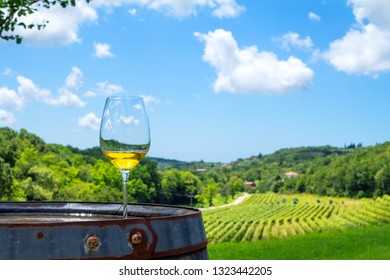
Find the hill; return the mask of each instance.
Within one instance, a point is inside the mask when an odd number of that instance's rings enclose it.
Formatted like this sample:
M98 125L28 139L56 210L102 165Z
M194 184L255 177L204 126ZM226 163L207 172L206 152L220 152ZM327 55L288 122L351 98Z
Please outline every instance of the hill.
M129 180L129 201L140 202L193 205L204 207L230 202L240 191L255 193L273 192L278 193L310 193L320 195L356 197L375 197L390 193L390 141L370 147L352 144L343 148L327 146L290 148L280 150L268 155L259 155L237 160L228 164L202 162L187 162L170 159L152 158L147 157L131 172ZM46 143L38 136L23 129L18 132L8 128L0 128L0 200L51 200L92 201L121 201L121 180L119 172L103 156L98 147L82 150L73 147Z
M152 157L146 156L151 160L155 162L160 170L176 169L181 170L194 170L197 168L204 168L208 167L212 165L211 163L199 162L191 162L181 161L173 159L168 159L157 157ZM68 146L67 146L72 152L81 154L87 156L93 157L97 159L105 159L105 158L101 151L99 147L95 147L82 150Z

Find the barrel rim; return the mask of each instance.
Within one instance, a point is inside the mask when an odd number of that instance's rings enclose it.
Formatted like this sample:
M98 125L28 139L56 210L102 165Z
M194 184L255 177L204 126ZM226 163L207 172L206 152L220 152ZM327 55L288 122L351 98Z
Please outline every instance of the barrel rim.
M109 224L126 225L129 223L143 223L161 220L175 220L201 216L201 212L199 209L187 207L170 205L145 203L129 203L128 208L128 218L124 218L120 217L122 204L118 203L92 202L61 202L57 201L43 202L34 202L0 202L0 225L8 227L44 226L79 225L87 223L90 225L111 225ZM1 221L1 217L13 215L44 215L42 214L53 215L74 216L75 213L80 213L80 211L89 211L84 213L95 215L104 214L108 219L69 221L41 222L31 222L5 223ZM152 209L157 206L159 210L166 210L162 213L153 212L149 213L142 212L146 207ZM107 212L101 212L97 211L96 207L102 208ZM173 210L178 210L175 212L169 212ZM109 217L111 214L112 218Z

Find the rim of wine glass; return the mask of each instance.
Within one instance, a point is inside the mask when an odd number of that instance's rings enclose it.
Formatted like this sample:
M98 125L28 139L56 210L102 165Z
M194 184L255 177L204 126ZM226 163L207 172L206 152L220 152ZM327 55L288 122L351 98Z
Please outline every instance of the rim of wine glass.
M139 99L143 100L144 99L140 96L134 95L116 95L114 96L110 96L106 99L112 99L114 100L119 99L123 99L132 100Z

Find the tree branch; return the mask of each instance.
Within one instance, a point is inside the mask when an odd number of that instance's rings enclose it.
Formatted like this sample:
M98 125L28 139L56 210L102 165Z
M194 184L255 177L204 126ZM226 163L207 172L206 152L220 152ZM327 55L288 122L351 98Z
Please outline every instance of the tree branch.
M18 19L25 16L32 14L37 11L37 7L43 7L49 9L58 3L61 7L65 8L69 6L76 6L76 0L0 0L0 38L4 40L15 40L19 44L21 43L23 38L18 34L13 34L17 26L21 26L25 29L31 29L36 28L40 30L46 26L47 21L41 24L27 24L23 21L19 22ZM93 0L84 0L88 3Z

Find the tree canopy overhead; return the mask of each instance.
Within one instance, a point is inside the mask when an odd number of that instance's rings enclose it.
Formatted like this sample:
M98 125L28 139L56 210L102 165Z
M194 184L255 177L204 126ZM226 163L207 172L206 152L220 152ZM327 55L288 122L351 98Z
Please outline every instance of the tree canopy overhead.
M76 6L76 0L0 0L0 38L7 41L11 40L15 40L19 44L21 43L23 38L18 34L16 29L19 27L26 29L31 29L36 28L39 30L43 29L49 22L48 21L44 21L40 23L27 23L23 21L25 17L32 14L41 8L49 9L55 5L59 5L64 8L68 7L69 5ZM84 0L88 3L92 0Z

